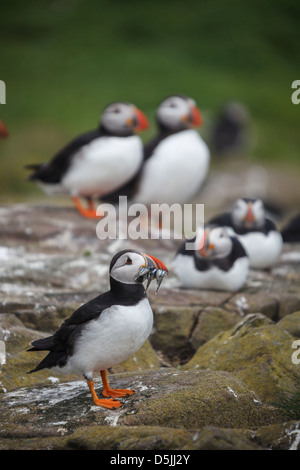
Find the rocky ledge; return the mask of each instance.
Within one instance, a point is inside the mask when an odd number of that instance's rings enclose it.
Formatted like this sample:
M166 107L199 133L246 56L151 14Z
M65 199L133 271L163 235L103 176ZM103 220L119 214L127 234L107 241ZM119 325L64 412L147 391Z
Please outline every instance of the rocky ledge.
M251 271L247 284L240 292L232 293L181 289L171 269L157 296L153 285L148 294L154 310L154 329L149 339L136 355L110 371L110 384L117 388L132 388L137 392L131 397L124 399L121 409L112 411L94 406L85 383L81 378L57 376L48 371L27 375L28 371L37 364L43 353L29 354L26 350L32 340L50 334L79 306L108 288L108 265L113 254L123 248L136 248L158 257L170 268L178 243L164 240L116 241L99 240L96 235L96 221L83 219L71 208L25 205L0 206L0 408L1 412L0 449L114 449L118 450L203 449L300 449L299 393L300 369L297 352L300 346L300 245L285 245L280 262L270 271ZM101 381L96 377L96 387L101 394Z

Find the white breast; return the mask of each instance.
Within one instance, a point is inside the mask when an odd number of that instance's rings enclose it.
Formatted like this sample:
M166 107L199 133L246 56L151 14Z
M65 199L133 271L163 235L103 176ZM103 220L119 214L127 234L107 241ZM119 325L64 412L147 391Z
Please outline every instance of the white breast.
M247 278L249 270L249 260L247 257L239 258L235 261L232 267L229 271L224 271L216 267L213 267L206 271L201 271L197 270L192 256L187 256L180 254L178 254L175 259L173 265L175 273L179 279L182 286L187 288L206 289L233 291L239 290L244 284Z
M83 375L91 375L93 371L98 371L107 369L125 360L135 353L144 343L150 334L153 326L153 313L147 297L134 306L123 306L115 305L103 311L98 319L89 322L85 327L77 341L73 356L70 359L65 367L60 370L64 373L73 373Z
M73 157L71 166L62 180L61 185L65 190L75 195L90 196L88 195L100 196L113 191L131 179L138 170L141 164L143 156L143 150L141 138L137 135L128 137L102 137L94 140L83 148Z
M157 203L166 203L171 204L176 202L181 203L188 202L199 190L208 173L210 156L209 151L207 146L196 130L186 130L168 137L161 142L154 151L153 155L147 160L144 166L138 192L133 201L146 204Z
M250 266L253 268L261 268L261 269L270 267L279 259L282 249L283 241L280 233L276 231L271 231L267 234L256 232L250 232L244 235L236 235L246 250L250 259Z

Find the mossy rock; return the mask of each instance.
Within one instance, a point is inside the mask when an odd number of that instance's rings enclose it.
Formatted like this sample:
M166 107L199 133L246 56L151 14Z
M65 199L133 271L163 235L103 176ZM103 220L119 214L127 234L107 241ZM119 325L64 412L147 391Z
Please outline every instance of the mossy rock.
M88 426L105 426L109 429L125 425L129 429L148 426L186 430L201 429L208 425L225 428L252 429L272 423L282 422L282 415L276 408L262 404L257 398L243 383L229 373L214 371L183 371L162 368L135 373L110 374L109 381L112 388L132 388L137 392L130 397L122 399L123 406L115 410L108 410L94 405L85 381L75 381L41 386L22 388L0 395L0 410L2 421L1 439L10 439L14 436L24 439L33 439L44 436L53 438L68 436L80 428ZM97 378L94 387L101 398L101 381ZM182 445L188 444L184 439Z
M192 347L190 341L190 336L199 312L199 307L193 307L157 306L157 305L153 307L154 317L154 329L150 339L153 348L161 353L171 365L178 365L184 360L186 356L190 357L193 353Z
M293 352L292 345L295 338L263 315L259 314L250 314L229 331L221 333L200 347L195 355L183 368L184 370L203 369L228 371L240 379L263 400L273 402L285 394L286 390L291 389L300 381L300 371L299 366L293 364L291 357Z
M298 311L286 316L278 322L278 326L297 338L300 338L300 311Z
M190 341L195 351L203 344L221 332L227 331L232 328L235 324L239 322L241 318L237 312L231 312L226 310L222 308L218 308L208 307L200 313L197 323L193 331L191 336Z

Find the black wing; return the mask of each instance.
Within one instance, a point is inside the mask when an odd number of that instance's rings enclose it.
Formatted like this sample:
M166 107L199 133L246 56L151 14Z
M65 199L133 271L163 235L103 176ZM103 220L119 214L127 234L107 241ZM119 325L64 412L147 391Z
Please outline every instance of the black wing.
M110 307L113 303L111 292L109 291L93 299L80 307L67 319L63 323L54 335L31 342L33 348L28 349L28 351L50 351L37 367L30 371L30 373L35 372L44 368L50 368L56 366L60 366L61 367L66 364L68 357L72 354L75 342L87 322L96 318L102 313L102 311Z
M35 165L27 165L26 168L34 170L28 179L33 180L38 180L47 183L59 183L69 167L73 156L82 146L86 145L96 138L101 137L102 133L99 128L82 134L74 139L53 157L49 162Z

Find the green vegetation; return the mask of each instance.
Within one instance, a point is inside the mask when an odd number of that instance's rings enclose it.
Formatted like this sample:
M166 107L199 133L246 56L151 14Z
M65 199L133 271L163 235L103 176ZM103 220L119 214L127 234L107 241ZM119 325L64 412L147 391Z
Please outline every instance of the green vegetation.
M253 158L265 161L287 162L297 165L300 140L299 125L300 105L292 105L291 98L293 81L299 78L299 56L300 30L298 21L300 6L298 0L247 0L243 3L236 0L186 1L172 0L144 2L113 0L30 0L26 1L2 0L0 22L0 79L5 81L7 88L7 105L0 105L0 118L7 123L11 134L9 140L0 142L0 196L40 194L33 185L27 183L23 164L47 160L74 135L96 126L102 109L109 102L119 99L132 101L145 111L153 127L143 135L144 141L154 134L154 110L161 99L172 93L186 93L195 98L204 115L205 125L202 131L203 136L220 105L231 99L242 101L248 108L252 117L256 138L256 146Z

